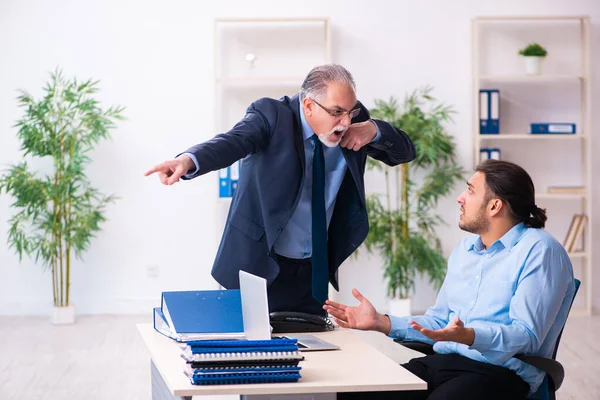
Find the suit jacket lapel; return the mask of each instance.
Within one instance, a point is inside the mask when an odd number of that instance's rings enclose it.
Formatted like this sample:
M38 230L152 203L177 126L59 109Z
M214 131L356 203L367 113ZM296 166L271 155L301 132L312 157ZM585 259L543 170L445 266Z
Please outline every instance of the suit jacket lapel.
M359 197L362 204L366 207L365 200L363 194L365 193L358 164L358 152L341 147L342 153L345 159L349 170L353 178L357 188Z
M306 163L304 151L304 140L302 131L302 127L300 115L300 106L299 97L300 96L296 95L290 99L290 106L292 110L294 117L294 142L297 153L301 162L302 167L302 171L305 171Z

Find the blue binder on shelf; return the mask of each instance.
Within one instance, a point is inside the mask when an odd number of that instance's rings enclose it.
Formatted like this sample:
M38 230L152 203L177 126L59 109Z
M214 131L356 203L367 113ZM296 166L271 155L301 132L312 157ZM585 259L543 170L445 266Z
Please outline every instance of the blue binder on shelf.
M576 124L572 123L530 123L530 132L533 134L576 134Z
M238 184L240 171L241 161L237 161L229 167L230 169L231 191L231 196L233 196L237 187Z
M479 93L479 104L480 126L480 134L499 134L500 126L500 93L498 89L481 89Z
M480 161L483 161L489 159L500 160L501 158L501 152L500 148L480 148Z
M479 112L480 130L480 134L487 134L489 131L488 127L489 117L489 98L487 90L479 90Z
M230 174L230 167L221 169L218 173L219 177L219 197L223 198L232 197L232 190Z
M179 341L210 339L239 339L244 338L244 329L240 289L227 290L182 291L162 293L161 307L162 317L168 328L170 334L168 336ZM156 326L157 318L161 316L155 311L155 329L164 334Z

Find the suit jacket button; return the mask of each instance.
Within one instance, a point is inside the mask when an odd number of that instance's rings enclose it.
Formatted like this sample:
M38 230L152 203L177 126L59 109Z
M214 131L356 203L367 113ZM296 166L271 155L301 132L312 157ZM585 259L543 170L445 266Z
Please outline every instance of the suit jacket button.
M277 227L277 231L280 232L283 230L280 226L278 229Z

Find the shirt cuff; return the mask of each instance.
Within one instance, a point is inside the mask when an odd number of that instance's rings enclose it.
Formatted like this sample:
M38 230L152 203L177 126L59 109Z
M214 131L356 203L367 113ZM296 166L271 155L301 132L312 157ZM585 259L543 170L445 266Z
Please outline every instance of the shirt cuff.
M190 157L190 158L193 162L196 168L195 170L191 172L189 170L186 174L182 175L186 178L192 178L199 170L199 164L195 155L191 153L183 153L180 155L186 155Z
M376 128L376 132L377 132L375 137L371 142L371 143L375 143L379 141L382 135L380 130L376 123L371 119L370 121L374 124Z
M387 314L385 314L389 317L391 325L391 329L387 336L391 338L404 340L406 338L409 327L409 321L404 317L397 317Z
M474 329L474 339L473 344L468 349L473 349L478 351L482 353L489 350L493 335L492 331L490 327L484 327L471 328Z

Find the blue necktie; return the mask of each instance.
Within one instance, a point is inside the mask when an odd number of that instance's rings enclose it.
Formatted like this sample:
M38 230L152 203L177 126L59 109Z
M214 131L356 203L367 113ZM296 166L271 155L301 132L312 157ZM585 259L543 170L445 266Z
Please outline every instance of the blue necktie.
M312 209L312 286L313 297L321 304L324 304L328 294L328 265L327 242L326 210L325 205L325 163L322 145L316 134L311 137L315 146L313 160L313 174L312 201L311 205Z

